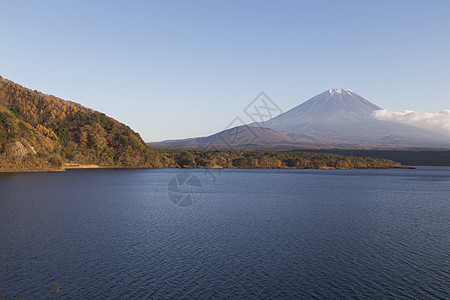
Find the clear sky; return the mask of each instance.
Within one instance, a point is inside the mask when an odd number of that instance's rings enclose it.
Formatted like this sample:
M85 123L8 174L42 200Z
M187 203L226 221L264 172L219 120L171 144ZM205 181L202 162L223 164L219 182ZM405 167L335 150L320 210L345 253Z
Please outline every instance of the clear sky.
M2 1L0 10L1 32L0 57L0 75L30 88L80 103L105 113L132 127L147 141L208 135L224 129L235 117L244 115L243 110L261 91L265 92L285 111L330 88L349 88L383 108L397 110L437 111L450 108L450 1L282 1L212 1L29 1Z

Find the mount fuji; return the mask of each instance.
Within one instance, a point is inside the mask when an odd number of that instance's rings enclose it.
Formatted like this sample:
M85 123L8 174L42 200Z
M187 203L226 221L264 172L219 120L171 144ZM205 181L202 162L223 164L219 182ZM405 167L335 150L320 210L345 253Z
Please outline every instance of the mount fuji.
M421 148L445 148L450 147L450 140L445 138L433 131L407 124L377 119L375 113L383 109L348 89L330 89L283 113L269 120L259 123L254 123L226 130L207 137L199 138L151 143L152 146L159 147L201 149L207 144L218 148L251 149L265 150L272 149L316 149L323 148L360 149L398 149ZM232 140L223 138L233 136Z

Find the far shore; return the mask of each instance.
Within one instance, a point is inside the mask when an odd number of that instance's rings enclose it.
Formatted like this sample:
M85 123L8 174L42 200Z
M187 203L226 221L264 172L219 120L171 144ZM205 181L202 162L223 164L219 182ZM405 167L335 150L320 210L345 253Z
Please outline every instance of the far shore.
M65 165L60 169L43 169L39 170L25 169L4 169L0 168L0 174L5 173L41 173L62 172L71 170L94 169L160 169L156 168L144 167L143 168L137 167L128 167L106 166L102 166L90 164L85 165L79 164L71 164L67 166ZM245 170L252 169L262 169L271 170L275 169L292 170L354 170L363 169L367 170L369 169L373 170L402 169L416 169L415 167L409 166L401 166L403 167L369 168L338 168L330 167L308 168L244 168L246 167L238 168L237 167L231 168L201 168L203 167L195 168L181 168L177 167L173 168L161 168L164 169L225 169L241 169Z

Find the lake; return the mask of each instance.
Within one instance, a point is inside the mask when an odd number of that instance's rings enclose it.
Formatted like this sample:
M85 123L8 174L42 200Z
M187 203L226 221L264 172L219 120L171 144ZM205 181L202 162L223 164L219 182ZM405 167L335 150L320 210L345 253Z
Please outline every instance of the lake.
M450 298L450 167L419 167L415 169L375 170L197 170L179 169L132 170L75 170L56 173L0 174L0 295L8 289L10 296L28 299L58 299L53 284L58 282L62 299L289 299L315 298L406 299Z

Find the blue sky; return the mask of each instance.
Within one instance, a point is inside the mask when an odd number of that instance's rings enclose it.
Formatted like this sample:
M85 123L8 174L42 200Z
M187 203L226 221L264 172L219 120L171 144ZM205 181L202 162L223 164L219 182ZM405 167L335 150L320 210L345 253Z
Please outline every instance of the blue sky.
M129 125L147 141L151 141L207 135L222 130L237 116L244 116L243 109L263 90L285 111L330 88L349 88L383 108L397 110L437 111L450 108L450 1L211 1L15 1L3 1L0 16L2 35L0 53L0 75L33 89L74 101L103 112Z

